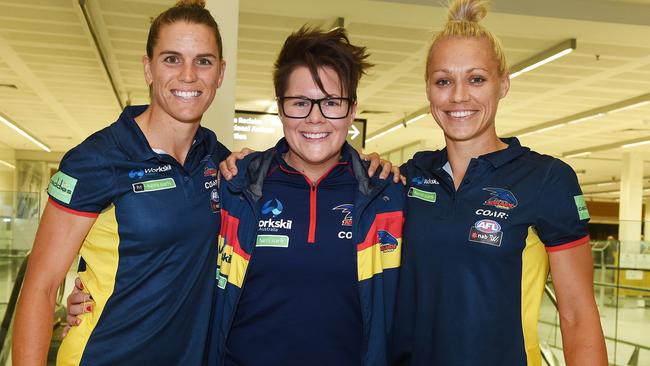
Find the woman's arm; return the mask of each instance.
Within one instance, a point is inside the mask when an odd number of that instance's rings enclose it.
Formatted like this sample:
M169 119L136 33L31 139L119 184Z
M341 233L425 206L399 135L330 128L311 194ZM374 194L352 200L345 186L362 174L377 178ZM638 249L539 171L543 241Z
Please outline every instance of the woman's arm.
M593 267L590 246L586 244L565 250L549 253L549 257L552 279L558 302L564 354L567 365L572 366L590 365L595 366L607 366L608 362L605 344L598 311L593 294Z
M30 257L16 313L13 337L12 357L14 366L33 365L41 366L45 365L53 328L53 316L56 293L83 241L94 222L95 218L79 216L61 210L48 203L46 207L37 232L33 248Z

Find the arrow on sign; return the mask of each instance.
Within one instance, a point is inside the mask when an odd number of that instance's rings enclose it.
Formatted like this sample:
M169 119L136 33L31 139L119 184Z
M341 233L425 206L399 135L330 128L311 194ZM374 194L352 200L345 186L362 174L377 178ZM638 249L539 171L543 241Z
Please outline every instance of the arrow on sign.
M360 133L359 129L353 124L352 126L351 124L351 128L348 132L348 134L352 134L351 140L354 140Z

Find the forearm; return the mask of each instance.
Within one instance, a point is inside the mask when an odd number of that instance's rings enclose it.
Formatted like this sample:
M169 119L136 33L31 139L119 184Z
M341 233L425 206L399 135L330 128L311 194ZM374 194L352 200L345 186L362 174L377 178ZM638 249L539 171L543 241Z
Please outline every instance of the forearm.
M561 317L560 321L563 343L563 350L567 366L579 366L583 365L604 366L608 365L607 355L604 338L597 310L594 305L594 309L583 311L581 315L575 319L567 319Z
M54 291L40 289L26 284L21 294L16 313L14 325L12 352L12 360L14 366L42 366L46 364L47 356L53 328L55 295Z

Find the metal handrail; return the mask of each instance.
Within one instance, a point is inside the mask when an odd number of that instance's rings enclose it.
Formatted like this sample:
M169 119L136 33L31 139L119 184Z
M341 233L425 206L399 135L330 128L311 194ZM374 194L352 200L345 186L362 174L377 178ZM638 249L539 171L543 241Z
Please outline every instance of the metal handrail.
M0 323L0 364L5 364L7 358L10 352L6 352L5 346L7 343L7 339L12 323L18 299L22 286L27 266L28 259L30 254L28 252L24 257L15 279L11 294L6 308L2 323Z

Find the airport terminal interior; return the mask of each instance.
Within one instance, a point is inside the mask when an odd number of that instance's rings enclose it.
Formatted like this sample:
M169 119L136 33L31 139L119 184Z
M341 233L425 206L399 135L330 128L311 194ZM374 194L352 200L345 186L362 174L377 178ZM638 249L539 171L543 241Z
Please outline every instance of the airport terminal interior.
M594 289L611 365L650 365L650 119L650 0L492 0L491 11L483 23L502 40L510 69L511 86L507 97L501 101L496 119L497 133L503 137L514 136L531 149L565 160L576 172L591 216L590 233L594 272ZM0 365L10 364L11 326L27 257L47 198L45 190L64 153L93 133L113 122L126 105L148 104L149 97L141 66L150 19L173 4L173 0L0 0L0 219ZM375 152L399 166L419 151L444 149L444 137L430 113L425 93L424 65L431 38L447 19L444 0L207 0L207 5L221 27L227 66L223 84L201 124L216 131L219 141L234 151L247 147L258 150L269 148L282 134L272 82L272 65L285 37L305 24L326 29L345 27L353 43L367 46L374 67L360 80L356 120L349 131L348 141L360 151ZM538 333L545 365L565 365L558 316L550 279L539 319ZM60 341L65 299L74 277L74 264L58 296L52 354Z

